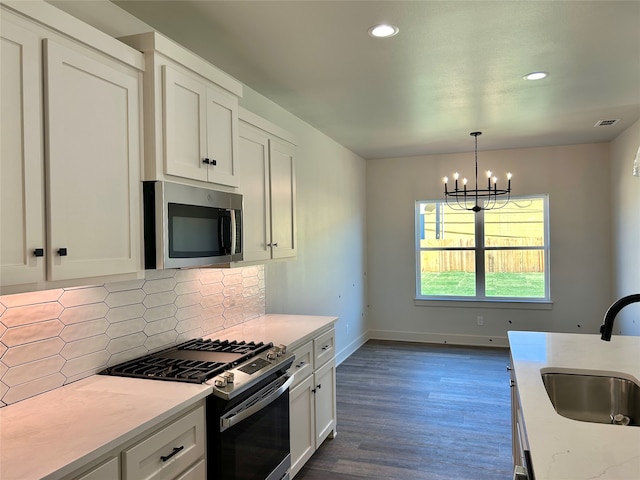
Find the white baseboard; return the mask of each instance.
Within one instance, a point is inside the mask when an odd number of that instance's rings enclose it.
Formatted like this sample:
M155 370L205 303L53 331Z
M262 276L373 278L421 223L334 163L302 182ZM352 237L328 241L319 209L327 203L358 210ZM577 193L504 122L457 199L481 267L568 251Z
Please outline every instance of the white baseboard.
M369 332L365 332L350 343L344 348L336 354L336 365L339 365L351 355L356 351L370 339Z
M481 336L453 334L442 334L419 332L409 332L381 330L368 330L368 339L400 341L427 343L449 344L453 345L498 347L502 348L510 346L509 345L507 336L501 337Z

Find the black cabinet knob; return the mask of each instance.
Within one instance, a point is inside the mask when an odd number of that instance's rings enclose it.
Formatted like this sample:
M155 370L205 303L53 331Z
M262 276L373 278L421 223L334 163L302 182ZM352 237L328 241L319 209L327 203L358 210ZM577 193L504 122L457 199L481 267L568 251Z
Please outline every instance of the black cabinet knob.
M59 256L67 256L67 248L59 248L57 252Z
M44 249L42 248L38 248L34 249L34 256L37 257L43 257L44 255Z
M204 158L203 161L203 163L208 164L206 165L211 164L211 162L209 158Z

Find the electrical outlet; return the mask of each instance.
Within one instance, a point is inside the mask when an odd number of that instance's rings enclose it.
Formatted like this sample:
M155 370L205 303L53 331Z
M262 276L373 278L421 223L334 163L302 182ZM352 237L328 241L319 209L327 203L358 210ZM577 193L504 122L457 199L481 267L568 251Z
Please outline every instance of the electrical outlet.
M484 324L484 320L483 316L477 316L477 325L479 326L483 326Z

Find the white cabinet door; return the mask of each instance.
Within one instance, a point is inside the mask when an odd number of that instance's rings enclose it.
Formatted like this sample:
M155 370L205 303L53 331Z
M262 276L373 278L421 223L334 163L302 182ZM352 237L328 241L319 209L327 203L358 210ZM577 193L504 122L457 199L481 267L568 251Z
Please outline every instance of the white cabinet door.
M239 176L236 168L238 125L238 105L237 98L227 96L210 87L207 90L207 156L210 162L208 166L208 181L229 186L238 186Z
M238 177L235 161L237 154L238 108L237 97L228 96L218 91L210 84L171 66L163 65L163 131L165 142L164 170L166 174L207 182L237 187Z
M270 168L271 190L271 219L272 223L271 232L271 242L273 246L272 258L287 258L296 256L296 217L295 204L296 196L294 150L291 146L270 139Z
M334 358L314 373L315 383L315 417L316 447L318 447L330 434L335 435L336 415L335 376L335 360Z
M0 107L1 113L0 132L0 278L5 285L11 285L40 282L45 279L45 262L43 256L34 256L35 249L45 249L44 222L44 175L41 86L42 82L40 41L37 35L9 21L3 16L1 25L0 70Z
M291 476L293 477L311 457L316 450L315 437L314 388L314 378L312 374L290 391L290 408L291 458Z
M207 92L206 85L193 78L165 65L162 69L164 90L163 131L165 139L165 173L196 180L207 181L207 164L203 163L206 156L207 145L206 116L207 103L206 98Z
M48 216L48 249L46 255L50 280L58 280L130 273L140 271L140 154L139 81L137 73L105 58L99 60L77 49L71 49L45 39L45 90L46 108L45 127L48 182L47 194Z
M240 132L239 146L241 154L239 163L240 171L240 190L243 196L244 203L243 214L243 253L245 261L262 261L271 259L271 248L269 247L271 231L271 219L269 173L269 142L266 136L258 134L254 130L242 125Z
M294 146L285 142L280 142L267 132L248 123L242 122L240 130L239 166L240 170L240 193L244 196L243 221L244 234L243 251L245 261L266 261L272 259L296 257L295 168Z

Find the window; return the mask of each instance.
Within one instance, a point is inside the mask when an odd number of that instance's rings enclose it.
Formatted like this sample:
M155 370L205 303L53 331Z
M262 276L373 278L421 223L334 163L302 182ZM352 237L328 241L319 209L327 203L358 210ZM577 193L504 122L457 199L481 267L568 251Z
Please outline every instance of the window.
M523 301L544 302L550 299L549 287L548 196L513 197L503 208L475 213L464 210L453 210L443 201L416 201L416 229L417 299L429 300L433 299L497 301Z

